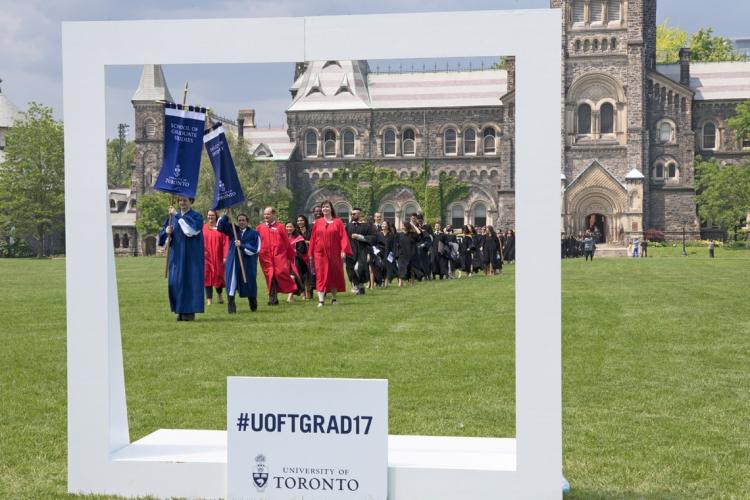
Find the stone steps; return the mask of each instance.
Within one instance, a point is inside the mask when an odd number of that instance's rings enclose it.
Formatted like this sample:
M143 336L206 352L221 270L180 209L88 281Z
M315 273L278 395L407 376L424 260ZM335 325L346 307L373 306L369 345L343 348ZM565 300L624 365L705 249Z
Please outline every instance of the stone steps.
M613 246L605 244L597 245L594 257L627 257L627 247Z

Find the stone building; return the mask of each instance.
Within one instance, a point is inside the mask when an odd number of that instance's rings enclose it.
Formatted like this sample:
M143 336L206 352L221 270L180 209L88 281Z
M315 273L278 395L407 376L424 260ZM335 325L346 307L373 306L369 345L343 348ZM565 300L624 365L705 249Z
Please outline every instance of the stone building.
M563 95L563 154L561 168L561 233L575 234L597 226L607 242L622 243L650 228L664 232L668 238L698 238L700 229L695 203L694 162L696 155L715 156L728 163L750 156L750 138L736 138L725 123L738 103L750 98L750 62L690 64L690 50L682 49L679 64L656 66L656 0L550 0L550 5L563 10ZM515 59L509 56L504 70L373 73L367 61L304 61L296 64L285 128L260 130L254 126L253 110L240 110L237 132L246 136L256 157L279 162L279 176L296 195L298 211L308 212L325 197L334 200L337 210L345 215L351 208L350 199L319 185L341 167L371 161L407 179L429 165L429 183L435 183L442 172L467 183L469 195L446 206L440 216L443 223L489 225L502 229L513 228L515 219L514 107ZM132 192L138 196L150 188L161 163L161 106L153 101L169 97L159 66L147 66L134 100L138 153ZM383 195L376 205L386 218L398 223L408 214L421 209L414 192L403 186Z

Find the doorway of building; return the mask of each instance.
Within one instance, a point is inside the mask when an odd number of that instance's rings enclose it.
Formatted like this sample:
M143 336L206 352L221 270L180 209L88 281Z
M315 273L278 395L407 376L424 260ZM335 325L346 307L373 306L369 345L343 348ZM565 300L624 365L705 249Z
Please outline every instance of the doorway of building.
M606 216L600 214L594 213L588 215L585 217L584 226L587 230L591 231L595 238L595 242L599 244L606 242Z

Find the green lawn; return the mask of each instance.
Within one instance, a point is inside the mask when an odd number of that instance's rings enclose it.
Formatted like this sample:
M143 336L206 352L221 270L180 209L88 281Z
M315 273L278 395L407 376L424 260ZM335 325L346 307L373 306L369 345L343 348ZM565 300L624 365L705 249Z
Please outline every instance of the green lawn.
M717 258L709 261L706 248L688 248L689 258L679 257L681 248L648 249L654 258L563 261L563 398L565 474L573 489L568 498L750 498L750 292L750 252L717 249ZM413 288L378 290L363 297L343 296L337 308L298 303L270 309L261 295L259 312L251 315L244 301L237 316L231 318L220 305L214 305L194 323L177 323L168 311L162 259L126 258L117 261L131 439L137 439L159 428L225 428L225 383L227 375L382 377L390 380L390 432L396 434L432 434L478 436L510 436L514 435L513 266L507 266L505 276L420 284ZM64 260L0 260L0 341L0 395L0 498L57 498L66 496Z

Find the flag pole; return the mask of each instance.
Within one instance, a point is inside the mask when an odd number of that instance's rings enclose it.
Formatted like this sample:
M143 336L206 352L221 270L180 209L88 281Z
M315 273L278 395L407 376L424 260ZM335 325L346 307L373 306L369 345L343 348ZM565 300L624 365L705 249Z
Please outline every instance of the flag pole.
M167 237L166 244L166 251L165 255L166 259L165 270L165 278L168 278L169 272L169 256L171 244L171 232ZM186 81L183 93L183 98L182 102L183 108L186 104L188 89L188 82ZM170 195L170 207L174 207L174 195ZM170 210L168 225L168 227L172 227L172 215Z
M236 252L237 252L237 256L240 266L243 282L243 283L247 284L247 279L244 267L242 256L239 247L235 246ZM231 206L228 210L229 223L232 229L235 241L238 240L235 224L232 221L232 211Z

